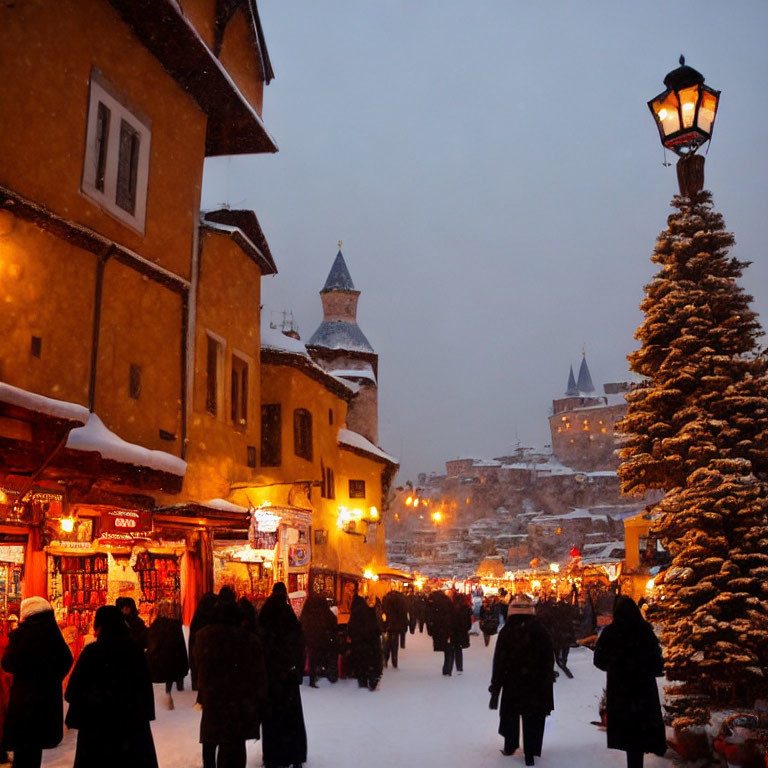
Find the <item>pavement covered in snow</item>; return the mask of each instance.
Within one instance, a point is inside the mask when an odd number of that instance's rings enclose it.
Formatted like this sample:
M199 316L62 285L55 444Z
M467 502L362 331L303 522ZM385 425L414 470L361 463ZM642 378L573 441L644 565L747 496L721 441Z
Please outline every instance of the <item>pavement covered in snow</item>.
M334 685L321 678L318 690L303 686L302 693L309 747L308 768L390 768L415 765L421 768L515 768L524 764L521 752L507 758L500 753L502 739L497 733L498 713L488 709L488 688L494 641L486 648L481 637L472 636L472 646L464 654L464 674L445 677L441 676L442 654L433 653L429 636L408 634L405 650L400 650L399 669L386 668L377 692L359 689L355 680L342 680ZM605 733L589 722L598 719L598 704L606 675L592 666L592 652L585 648L572 649L569 664L575 678L567 679L562 673L555 684L555 711L547 720L542 757L535 760L543 768L624 768L626 754L605 748ZM163 709L164 687L155 685L157 719L152 725L160 768L196 768L202 765L198 736L200 713L193 708L194 694L190 691L174 692L175 710ZM67 732L61 746L44 754L43 765L47 768L72 768L77 732ZM248 742L248 767L261 766L260 742ZM646 755L645 768L670 768L673 760Z

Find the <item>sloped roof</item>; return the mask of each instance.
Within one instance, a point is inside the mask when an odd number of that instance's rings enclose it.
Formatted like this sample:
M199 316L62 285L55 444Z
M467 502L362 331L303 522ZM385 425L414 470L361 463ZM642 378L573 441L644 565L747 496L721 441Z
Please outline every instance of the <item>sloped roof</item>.
M307 347L316 347L334 350L374 353L373 348L357 324L345 321L335 320L333 321L323 321L314 333L307 343Z
M221 209L214 211L201 212L201 222L203 226L225 232L230 235L253 261L257 263L264 275L272 275L277 274L277 269L266 239L254 212L250 210L240 210Z
M572 364L569 370L569 374L567 388L565 394L568 396L574 396L578 395L578 390L575 379Z
M586 356L584 355L580 366L577 385L579 392L584 393L590 393L595 391L590 372L586 360Z
M339 250L330 271L321 293L326 293L334 291L356 292L353 282L342 254Z

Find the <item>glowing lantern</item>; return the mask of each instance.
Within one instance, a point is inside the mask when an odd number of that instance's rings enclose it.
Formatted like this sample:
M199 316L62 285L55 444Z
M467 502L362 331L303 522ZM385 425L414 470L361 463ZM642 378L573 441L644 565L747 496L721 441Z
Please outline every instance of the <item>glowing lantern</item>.
M432 514L432 518L434 522L438 523L441 521L442 517L441 512L437 511Z
M408 496L405 502L406 506L411 506L413 503L413 498L412 496Z
M699 146L710 140L719 102L720 92L704 85L704 77L698 72L685 64L685 59L682 55L679 59L681 66L667 74L664 80L666 90L649 101L648 105L656 123L663 146L670 149L681 157L695 153Z
M60 520L60 527L63 532L68 533L73 533L75 521L73 517L67 517Z

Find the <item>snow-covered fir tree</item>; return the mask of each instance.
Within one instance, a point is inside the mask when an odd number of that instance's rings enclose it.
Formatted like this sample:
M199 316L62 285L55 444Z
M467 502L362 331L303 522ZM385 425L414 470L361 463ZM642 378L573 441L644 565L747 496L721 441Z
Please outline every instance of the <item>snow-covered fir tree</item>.
M678 728L706 722L713 706L751 705L768 685L768 381L765 357L758 354L757 342L762 332L748 297L737 282L747 264L728 255L734 240L713 208L710 193L703 190L690 198L678 196L671 203L676 210L658 240L651 260L660 265L641 305L646 318L635 334L643 346L629 357L631 369L643 377L643 382L629 393L626 418L617 425L625 435L619 472L624 492L642 493L655 488L667 494L653 510L655 532L674 558L664 580L665 600L654 610L654 619L660 623L668 679L677 683L668 690L667 709Z

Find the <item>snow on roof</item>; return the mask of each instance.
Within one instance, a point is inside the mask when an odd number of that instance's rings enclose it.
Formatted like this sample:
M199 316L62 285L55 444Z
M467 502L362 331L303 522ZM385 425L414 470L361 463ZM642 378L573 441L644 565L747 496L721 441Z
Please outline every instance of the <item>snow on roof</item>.
M394 464L398 464L398 460L383 451L360 434L344 428L340 428L338 434L338 443L344 445L362 450L380 457Z
M352 368L328 369L328 371L332 376L343 378L357 378L366 379L376 384L376 378L371 364L366 362L359 368Z
M352 322L341 320L328 321L324 320L317 329L309 340L308 345L334 350L340 350L358 352L374 353L373 348L358 325Z
M74 429L69 433L66 447L74 450L99 452L102 458L145 467L179 476L184 476L187 465L185 461L166 452L147 449L139 445L126 442L107 428L95 413L90 413L85 426Z
M0 401L12 405L60 419L79 422L84 425L88 421L89 410L83 406L69 402L53 399L0 382Z
M607 522L608 518L607 515L597 514L592 514L589 509L575 508L568 512L560 515L543 515L537 518L537 521L571 520L582 519L589 519Z
M279 351L289 352L309 358L306 347L302 341L285 335L279 328L272 327L265 317L265 313L262 313L261 340L261 347L275 349Z
M241 506L220 498L215 498L202 503L201 505L222 511L247 514L250 511L246 508Z

